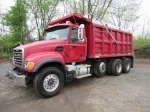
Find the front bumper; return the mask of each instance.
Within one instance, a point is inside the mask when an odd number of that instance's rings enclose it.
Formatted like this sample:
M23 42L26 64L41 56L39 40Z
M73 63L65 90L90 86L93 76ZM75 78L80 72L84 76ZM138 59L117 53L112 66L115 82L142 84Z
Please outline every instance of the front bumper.
M10 70L8 73L9 78L12 78L14 80L14 84L17 85L25 87L27 87L26 84L26 77L28 77L23 74L18 74L17 72Z

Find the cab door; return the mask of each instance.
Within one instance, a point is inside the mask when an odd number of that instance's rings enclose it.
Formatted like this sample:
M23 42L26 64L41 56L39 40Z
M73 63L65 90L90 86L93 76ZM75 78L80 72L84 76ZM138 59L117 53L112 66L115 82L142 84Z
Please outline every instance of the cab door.
M83 40L85 41L80 42L78 39L78 30L76 28L72 28L71 39L70 37L69 51L70 61L72 62L76 62L85 61L86 59L86 51L87 53L86 44L86 39Z

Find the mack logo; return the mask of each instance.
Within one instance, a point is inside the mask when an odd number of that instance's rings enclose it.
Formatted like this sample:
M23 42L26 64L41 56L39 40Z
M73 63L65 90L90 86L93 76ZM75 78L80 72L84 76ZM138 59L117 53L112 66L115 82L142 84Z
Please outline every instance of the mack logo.
M19 51L19 49L15 49L15 51Z

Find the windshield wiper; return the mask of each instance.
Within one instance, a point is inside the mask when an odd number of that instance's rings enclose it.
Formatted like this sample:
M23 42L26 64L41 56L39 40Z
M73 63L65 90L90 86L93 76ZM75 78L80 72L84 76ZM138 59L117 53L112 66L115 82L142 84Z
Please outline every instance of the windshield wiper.
M50 38L50 40L56 39L58 38L53 37L55 38Z

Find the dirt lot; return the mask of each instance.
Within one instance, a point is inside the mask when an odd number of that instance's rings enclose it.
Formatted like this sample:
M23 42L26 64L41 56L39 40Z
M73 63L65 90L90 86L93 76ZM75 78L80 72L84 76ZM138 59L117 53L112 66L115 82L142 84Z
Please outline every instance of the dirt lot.
M28 112L32 111L33 112L150 112L150 60L135 60L135 68L131 69L130 73L126 74L122 74L121 76L111 76L107 75L103 78L89 77L82 79L78 80L74 80L74 81L66 85L59 95L52 98L47 99L43 99L36 96L33 90L32 84L29 84L27 88L19 87L14 85L12 81L7 79L2 73L6 72L0 72L0 112L21 112L23 111ZM5 70L1 67L6 67L7 65L5 62L5 66L0 65L0 71Z
M9 59L4 59L0 54L0 63L7 62L8 60Z

